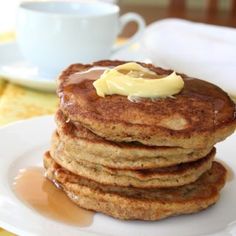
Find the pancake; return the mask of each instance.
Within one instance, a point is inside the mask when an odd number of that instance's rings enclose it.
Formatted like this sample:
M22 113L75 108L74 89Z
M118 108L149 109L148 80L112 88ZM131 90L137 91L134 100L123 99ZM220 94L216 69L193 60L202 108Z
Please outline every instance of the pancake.
M220 88L208 82L182 75L185 83L182 91L173 97L169 97L164 99L142 99L139 101L131 102L127 97L118 95L107 96L104 98L97 95L93 84L93 80L97 79L106 68L126 63L122 61L100 61L90 65L74 64L67 68L60 76L58 82L58 88L57 92L60 98L60 107L75 125L77 121L89 129L94 133L108 140L120 142L124 141L129 142L137 141L146 145L163 146L176 146L186 148L202 148L212 146L216 143L224 139L234 132L236 126L235 105L228 95ZM138 63L148 68L160 75L166 75L171 73L171 71L155 67L150 64Z
M106 140L98 136L78 123L76 128L73 123L67 119L60 109L58 110L55 117L55 120L57 124L57 130L60 135L54 134L52 140L52 145L59 145L70 155L77 160L83 160L106 166L111 168L126 169L143 169L150 168L165 167L187 162L195 161L207 155L211 151L212 147L210 147L203 149L186 149L175 147L168 147L146 146L138 142L128 143L123 142L119 143Z
M77 159L72 156L68 155L60 145L51 148L50 151L51 157L60 165L73 173L87 178L98 182L103 184L123 186L131 186L141 188L148 188L159 187L157 188L169 187L185 185L195 181L205 172L210 169L215 155L215 148L205 157L199 160L193 162L185 163L174 166L162 168L157 168L141 170L116 169L107 167L87 161Z
M119 219L125 219L156 220L175 215L194 213L204 209L215 203L218 199L220 189L224 186L226 178L226 169L220 164L214 161L212 168L201 176L197 181L191 184L175 188L155 189L140 189L129 187L121 187L97 184L98 183L71 173L59 165L50 157L49 153L46 153L44 157L44 164L47 171L46 173L48 178L55 184L63 189L70 199L81 207L103 213Z

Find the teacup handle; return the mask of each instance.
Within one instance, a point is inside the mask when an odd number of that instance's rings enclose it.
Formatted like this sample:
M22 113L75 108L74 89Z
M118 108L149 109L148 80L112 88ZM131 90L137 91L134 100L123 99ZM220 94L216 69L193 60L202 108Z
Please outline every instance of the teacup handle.
M146 25L144 19L138 14L130 12L123 15L119 18L120 24L120 26L119 33L123 31L124 27L130 22L136 22L138 26L138 28L135 34L128 39L125 43L121 45L117 45L113 47L112 52L113 53L117 52L119 50L129 46L130 45L139 39L144 31Z

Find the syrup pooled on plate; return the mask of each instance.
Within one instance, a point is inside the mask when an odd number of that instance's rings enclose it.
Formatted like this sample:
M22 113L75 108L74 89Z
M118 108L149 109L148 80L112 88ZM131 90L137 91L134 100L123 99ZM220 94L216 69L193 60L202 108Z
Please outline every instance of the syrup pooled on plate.
M13 186L15 192L18 197L27 204L40 213L50 218L69 224L76 225L82 227L86 227L92 225L94 213L90 211L81 208L76 205L67 197L63 191L59 189L44 176L45 172L44 168L36 167L31 168L25 169L20 170L14 181Z

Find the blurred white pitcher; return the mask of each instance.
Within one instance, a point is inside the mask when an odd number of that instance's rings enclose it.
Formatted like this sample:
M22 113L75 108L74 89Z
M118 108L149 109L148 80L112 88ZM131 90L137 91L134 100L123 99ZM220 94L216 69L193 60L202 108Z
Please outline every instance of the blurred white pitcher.
M120 8L116 5L102 2L79 2L51 1L39 2L32 2L24 2L20 4L19 8L16 32L18 45L22 53L26 60L50 73L56 74L72 63L89 63L96 60L107 59L116 51L129 45L140 38L145 27L145 23L143 19L140 15L133 13L128 13L119 17ZM125 25L132 21L136 22L138 26L137 32L123 45L119 46L113 46L118 35L123 29Z

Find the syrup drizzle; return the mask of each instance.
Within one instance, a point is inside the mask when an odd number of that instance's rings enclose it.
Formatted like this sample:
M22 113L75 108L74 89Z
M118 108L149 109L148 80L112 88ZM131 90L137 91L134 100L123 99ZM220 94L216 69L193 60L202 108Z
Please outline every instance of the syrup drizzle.
M35 210L43 215L58 221L60 221L68 224L75 225L82 227L87 227L91 225L93 220L94 213L90 211L83 209L79 207L70 200L63 191L58 188L51 182L45 177L45 169L38 167L34 167L26 169L21 169L15 179L13 184L13 188L17 196L24 202Z
M93 67L85 71L77 72L69 76L68 80L66 81L65 86L69 85L73 85L81 83L87 80L91 80L94 81L100 77L104 72L105 70L111 68L109 67L100 67L96 66L98 67Z

